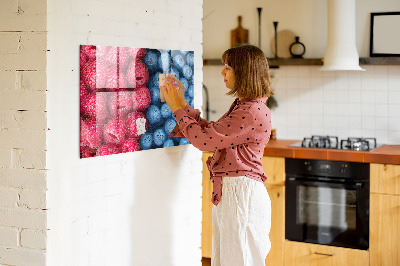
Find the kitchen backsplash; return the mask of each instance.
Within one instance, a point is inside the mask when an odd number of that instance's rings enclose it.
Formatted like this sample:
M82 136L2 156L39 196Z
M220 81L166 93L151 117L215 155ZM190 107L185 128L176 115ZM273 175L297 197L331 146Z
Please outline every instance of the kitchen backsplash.
M376 137L379 144L400 144L400 66L376 65L364 65L365 71L343 71L325 72L319 70L320 66L282 66L278 69L270 69L273 76L273 87L278 105L276 109L272 110L272 127L277 129L277 138L284 139L299 139L313 135L335 135L340 138L355 137ZM210 109L216 112L210 114L210 120L217 120L229 107L233 99L224 95L227 90L224 86L222 78L219 74L222 66L204 66L204 82L210 93Z

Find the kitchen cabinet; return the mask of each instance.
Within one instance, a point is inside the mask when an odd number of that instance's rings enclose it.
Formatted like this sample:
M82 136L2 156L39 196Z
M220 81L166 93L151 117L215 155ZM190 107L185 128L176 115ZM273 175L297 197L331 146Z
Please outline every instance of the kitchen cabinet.
M370 254L371 266L380 265L378 266L400 265L400 215L400 165L380 164L370 164L371 174L370 173L371 184L370 207Z
M262 159L263 168L268 178L265 183L271 202L271 228L269 236L271 243L271 249L266 258L266 266L283 265L284 236L285 224L284 220L285 216L285 186L284 188L285 180L285 159L282 157L270 157L264 156Z
M378 164L370 163L370 189L371 193L389 194L394 195L400 195L400 165L382 164Z
M285 259L283 264L286 266L335 266L339 265L364 266L369 265L369 255L368 251L345 248L330 246L320 245L290 241L285 241L284 246Z
M202 246L202 257L211 258L212 252L212 207L213 205L211 201L212 191L212 183L210 180L210 175L206 163L208 157L214 154L211 152L204 152L202 156L203 166L203 179L202 184L203 188L202 197L202 233L201 238Z
M272 210L272 216L270 238L272 246L270 251L266 259L266 265L283 265L283 254L284 232L284 182L285 178L284 173L284 157L263 157L262 161L265 172L268 178L265 184L271 200ZM212 205L211 201L212 189L212 184L210 181L210 176L206 164L207 158L213 154L210 152L204 152L202 157L203 163L203 179L202 210L203 215L202 220L202 257L210 258L212 253Z

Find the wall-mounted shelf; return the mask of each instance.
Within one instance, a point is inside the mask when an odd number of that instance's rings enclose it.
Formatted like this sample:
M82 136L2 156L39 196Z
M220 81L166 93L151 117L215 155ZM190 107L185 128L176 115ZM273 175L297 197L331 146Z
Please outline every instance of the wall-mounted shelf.
M368 57L366 58L360 58L360 61L359 61L361 65L400 65L400 57Z
M322 65L323 63L322 58L279 58L277 59L273 58L269 58L268 61L271 68L275 68L280 66L297 65ZM400 65L400 57L368 57L359 59L360 65ZM203 66L210 65L208 66L215 65L222 65L221 59L203 59Z

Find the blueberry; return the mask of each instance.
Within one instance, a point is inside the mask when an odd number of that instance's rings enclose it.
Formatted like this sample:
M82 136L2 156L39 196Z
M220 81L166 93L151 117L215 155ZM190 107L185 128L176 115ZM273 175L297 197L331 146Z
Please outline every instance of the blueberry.
M189 86L189 87L187 91L188 96L192 98L194 97L194 85L192 84L190 85Z
M161 74L161 72L157 72L151 76L149 80L148 86L150 87L159 88L159 74Z
M175 68L173 68L175 67L171 68L171 73L169 74L173 74L175 78L180 79L180 75L179 71Z
M190 97L187 95L185 95L185 99L186 103L188 103L190 106L191 97Z
M175 127L177 123L175 119L173 118L171 118L167 120L164 125L164 130L167 135L170 135L172 131Z
M147 150L150 149L153 143L153 135L149 133L146 133L142 135L139 141L139 143L141 147L143 150Z
M160 102L160 91L158 87L153 87L148 90L150 90L151 100L151 104L157 104L157 106Z
M191 143L186 139L188 138L181 138L179 142L179 145L186 145Z
M164 148L167 147L171 147L175 145L173 140L169 138L164 142L163 146Z
M163 103L161 106L161 114L163 118L167 118L171 116L172 115L172 111L171 110L167 104L168 103Z
M193 74L192 68L188 65L184 65L182 69L183 76L187 79L188 79L188 80L192 78Z
M158 64L159 68L161 68L164 73L165 73L169 72L171 61L171 56L169 52L162 52L159 58L158 59Z
M189 86L189 83L187 79L183 78L181 78L180 81L184 87L185 89L185 93L186 93Z
M159 108L158 107L154 105L150 105L150 106L147 111L146 115L147 119L148 120L150 124L159 124L162 120L161 112Z
M158 65L159 51L151 49L148 49L146 55L143 60L149 71L154 72L156 72L158 69Z
M184 56L183 58L182 54L178 53L173 56L173 66L177 68L178 70L182 70L183 66L184 68L185 63Z
M165 141L167 137L163 129L160 128L158 129L154 132L153 137L155 145L159 146L163 145L163 144Z
M189 66L193 66L194 64L194 54L193 52L189 52L186 56L186 61Z

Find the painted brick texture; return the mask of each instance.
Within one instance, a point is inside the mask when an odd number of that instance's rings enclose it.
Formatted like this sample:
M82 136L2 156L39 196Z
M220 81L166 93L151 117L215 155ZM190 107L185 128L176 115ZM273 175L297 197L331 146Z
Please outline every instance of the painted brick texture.
M48 28L47 57L47 130L46 139L47 143L46 166L49 170L47 176L47 195L48 223L46 260L48 265L66 266L75 265L175 265L201 265L201 185L202 175L201 152L189 145L146 151L83 159L79 158L79 45L100 45L180 50L193 50L195 57L195 107L202 106L202 0L156 0L152 1L110 0L73 0L69 1L49 1L47 21Z
M32 1L23 1L5 0L0 2L0 81L0 154L0 265L45 265L46 249L45 245L47 220L46 203L46 135L47 126L46 109L46 44L47 40L46 25L46 0Z

